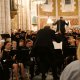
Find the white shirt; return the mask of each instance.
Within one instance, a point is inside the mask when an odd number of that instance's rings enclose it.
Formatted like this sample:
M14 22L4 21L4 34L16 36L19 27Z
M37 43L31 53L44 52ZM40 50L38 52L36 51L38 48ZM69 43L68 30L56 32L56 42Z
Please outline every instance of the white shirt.
M62 41L59 43L58 43L55 41L53 41L54 49L61 49L62 51Z

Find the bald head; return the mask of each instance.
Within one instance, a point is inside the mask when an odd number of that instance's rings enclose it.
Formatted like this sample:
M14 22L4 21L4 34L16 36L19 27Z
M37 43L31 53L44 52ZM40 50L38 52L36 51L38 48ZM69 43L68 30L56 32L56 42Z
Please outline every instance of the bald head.
M44 28L50 28L50 26L44 26Z

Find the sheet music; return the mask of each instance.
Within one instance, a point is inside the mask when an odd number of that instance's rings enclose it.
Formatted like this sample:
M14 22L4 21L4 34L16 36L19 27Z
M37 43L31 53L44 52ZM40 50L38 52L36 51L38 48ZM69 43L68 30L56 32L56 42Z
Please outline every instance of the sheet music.
M58 43L55 41L53 41L54 49L61 49L62 51L62 41L59 43Z
M0 41L1 42L5 42L5 40L3 39L1 40Z

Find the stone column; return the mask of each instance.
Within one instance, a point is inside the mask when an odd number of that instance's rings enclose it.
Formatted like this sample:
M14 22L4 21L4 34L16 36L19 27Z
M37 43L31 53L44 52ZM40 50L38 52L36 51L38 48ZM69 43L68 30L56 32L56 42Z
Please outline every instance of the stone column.
M27 11L28 7L26 7L27 5L27 0L23 0L22 3L22 30L26 30L26 26L27 26L26 22L27 16Z
M30 25L31 27L30 22L30 4L29 6L30 2L29 4L30 0L18 0L18 28L22 29L23 30L30 30Z
M10 0L6 0L4 1L5 3L5 33L7 33L11 34L11 25L10 12Z
M18 12L17 16L18 28L16 29L22 29L22 24L23 20L22 22L23 16L22 17L23 13L22 6L22 1L24 0L18 0L18 4L17 2L18 6L18 11L16 12Z
M26 21L26 27L27 25L26 29L31 30L31 0L25 0L27 1L26 9L27 9L27 13L26 18L27 16ZM28 7L28 10L27 8Z
M5 8L5 0L1 0L0 4L1 2L1 21L2 33L5 33L5 26L6 28L5 21L5 15L6 17Z
M1 15L1 0L0 1L0 35L2 32L2 26Z
M59 16L58 15L58 0L56 0L56 20L57 20Z
M79 14L78 12L79 18L79 26L80 24L80 0L78 0L78 2L79 10L78 8L79 12L78 10Z

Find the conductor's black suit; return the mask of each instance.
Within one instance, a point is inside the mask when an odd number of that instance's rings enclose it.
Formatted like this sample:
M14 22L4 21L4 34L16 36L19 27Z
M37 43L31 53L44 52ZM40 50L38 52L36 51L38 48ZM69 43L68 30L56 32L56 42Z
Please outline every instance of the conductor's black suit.
M48 25L47 27L46 25L46 27L38 31L35 43L34 44L34 49L33 47L34 51L34 52L36 56L38 59L40 67L40 70L42 74L42 79L45 80L45 74L49 67L51 66L52 67L52 71L55 73L54 69L54 66L53 66L55 63L54 59L55 61L54 56L54 47L52 42L55 38L55 31L51 30ZM57 77L56 74L55 74L54 75L55 78ZM56 80L57 80L58 79L56 79Z
M60 33L64 34L66 30L65 29L65 25L69 26L68 25L70 24L65 22L67 21L63 20L63 17L60 17L60 20L58 20L54 23L53 24L53 25L57 25L56 33L57 32L62 32Z

